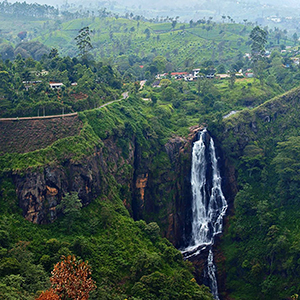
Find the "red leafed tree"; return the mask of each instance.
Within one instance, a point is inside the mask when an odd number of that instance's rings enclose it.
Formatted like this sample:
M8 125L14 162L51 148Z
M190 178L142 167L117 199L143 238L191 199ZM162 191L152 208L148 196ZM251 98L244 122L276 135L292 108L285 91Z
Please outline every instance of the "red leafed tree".
M85 300L89 299L89 293L96 288L95 282L90 277L91 273L91 269L88 263L76 259L76 257L70 255L66 257L62 257L62 261L56 264L52 272L52 276L50 279L52 286L53 291L63 299Z
M25 31L21 31L23 32L18 33L18 37L22 40L26 38L27 34L27 32Z
M61 299L57 294L56 295L52 289L50 289L44 292L42 292L42 294L35 300L61 300Z

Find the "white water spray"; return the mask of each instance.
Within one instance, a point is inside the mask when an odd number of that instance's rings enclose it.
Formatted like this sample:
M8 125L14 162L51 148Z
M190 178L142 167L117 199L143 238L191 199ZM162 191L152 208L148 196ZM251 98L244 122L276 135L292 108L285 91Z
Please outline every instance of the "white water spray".
M212 294L216 300L219 300L216 276L216 269L213 260L213 256L212 247L214 243L214 237L222 232L223 224L223 218L227 209L227 203L221 188L221 177L217 162L216 153L214 143L211 137L207 138L207 132L205 128L199 135L199 140L195 142L193 146L192 157L191 180L192 193L193 197L192 204L192 231L189 246L182 251L185 258L189 258L198 255L203 250L209 247L209 253L207 259L207 273Z

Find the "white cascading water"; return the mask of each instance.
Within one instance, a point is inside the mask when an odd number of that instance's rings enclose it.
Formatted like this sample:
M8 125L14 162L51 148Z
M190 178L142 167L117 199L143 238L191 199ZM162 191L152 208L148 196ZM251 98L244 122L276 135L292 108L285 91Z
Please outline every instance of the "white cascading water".
M207 262L207 272L210 284L211 292L215 300L219 300L218 292L218 288L216 276L216 268L214 264L213 257L213 253L211 249L210 248Z
M212 246L214 243L214 237L222 232L223 224L223 218L227 209L227 203L221 188L221 177L217 162L216 153L213 139L211 137L206 141L207 130L205 129L199 133L199 140L195 142L193 146L192 157L191 180L192 193L193 197L192 204L192 231L189 246L182 251L185 258L189 258L198 255L203 250L209 247L209 251L207 259L207 268L206 273L208 278L211 291L215 299L219 300L216 276L216 269L213 260Z

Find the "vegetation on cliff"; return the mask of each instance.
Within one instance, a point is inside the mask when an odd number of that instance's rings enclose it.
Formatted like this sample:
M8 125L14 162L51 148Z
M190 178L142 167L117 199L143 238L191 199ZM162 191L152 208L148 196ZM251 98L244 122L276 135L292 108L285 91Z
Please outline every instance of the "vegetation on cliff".
M74 255L84 260L88 260L92 268L92 276L97 284L97 290L91 294L91 299L165 299L212 299L206 288L198 286L190 273L191 267L188 263L183 261L181 254L166 239L162 239L159 235L159 228L155 222L147 224L143 221L134 222L118 196L117 185L112 179L109 191L104 195L99 196L92 204L80 211L79 215L74 216L71 228L65 222L63 217L53 224L41 226L32 224L21 217L15 204L16 200L14 188L7 178L2 179L1 215L0 228L1 240L0 269L0 296L9 299L31 299L42 290L46 290L49 286L49 273L62 255Z
M26 43L25 33L19 33L18 39L25 39L20 47L13 39L0 45L2 58L15 58L0 63L0 115L14 117L64 113L78 111L78 115L70 123L70 134L66 134L63 122L42 121L47 130L43 131L44 137L35 144L29 129L23 133L29 141L27 148L13 147L17 142L17 135L11 138L9 132L15 133L24 120L16 120L6 126L4 138L11 146L9 150L2 146L0 155L0 296L15 299L32 299L48 288L50 272L62 255L75 255L81 259L89 261L97 288L91 295L91 299L211 299L207 289L196 284L189 263L183 261L180 253L167 240L160 237L158 222L162 233L176 243L174 222L183 217L179 209L185 191L179 190L185 182L189 157L183 146L188 142L189 126L203 124L216 136L230 164L235 165L240 189L231 208L234 213L227 219L227 230L220 244L226 259L224 263L227 278L223 296L238 299L285 299L299 292L299 206L299 112L299 89L269 100L298 84L300 71L292 56L298 54L296 48L282 54L279 39L275 41L276 32L269 32L268 47L276 46L270 55L263 58L264 68L254 68L260 78L235 78L240 69L245 73L253 65L245 54L250 48L248 37L251 27L240 24L216 24L207 19L183 25L104 16L100 18L73 19L66 22L36 22L42 29L43 36L30 32L34 38L51 47L57 46L61 52L75 55L74 38L82 26L90 26L94 56L111 62L95 62L91 56L83 54L81 58L61 57L55 47L50 51L37 42ZM193 82L177 80L169 72L179 69L190 71L197 66L201 75ZM69 193L82 201L73 215L64 205ZM120 98L124 83L131 97L98 109L101 104ZM39 225L28 223L20 214L28 218L41 214L41 218L30 219L41 223L58 218L55 223ZM160 86L152 85L155 74L166 71L165 78L159 82ZM216 73L226 73L230 69L230 78L224 80L208 77ZM138 83L127 82L148 78L147 83L141 91ZM60 89L52 89L49 82L64 83ZM20 183L26 181L33 189L18 188ZM230 116L224 116L232 111L240 111Z
M34 275L35 279L28 288L21 284L17 287L12 287L7 280L16 275L26 282L28 276L20 268L3 275L3 293L22 293L30 298L38 290L44 290L48 288L47 278L52 267L62 255L74 254L80 258L89 261L93 269L93 277L97 283L96 299L106 295L112 299L119 297L132 297L145 299L160 298L167 294L168 299L186 297L203 299L207 293L197 287L179 253L168 242L157 237L157 226L153 223L147 224L142 221L134 222L129 216L124 204L135 217L159 221L165 234L169 225L165 220L167 213L171 213L172 203L176 197L175 188L171 178L177 178L173 170L170 174L170 158L165 151L166 142L174 133L187 136L189 126L202 122L212 123L220 119L224 113L237 108L244 108L245 104L238 99L246 88L248 97L252 95L252 104L258 104L281 91L276 85L266 85L263 89L259 89L260 84L255 80L236 82L232 89L227 83L210 81L206 79L190 84L170 79L160 90L148 86L141 92L131 91L146 97L150 96L157 101L142 100L136 95L102 108L78 113L82 128L79 134L62 138L49 145L43 144L35 152L19 153L8 153L0 157L2 176L2 190L1 205L5 219L3 230L10 236L3 252L2 263L14 258L11 254L19 241L23 242L21 248L24 253L31 252L28 265L39 268L41 275ZM22 176L33 172L42 173L47 167L56 165L63 166L68 163L80 164L86 159L93 156L98 149L103 149L103 154L107 161L104 187L96 200L83 209L70 228L62 216L55 224L39 226L29 224L21 218L15 204L17 200L11 184L8 180L8 174ZM141 161L138 171L142 174L148 171L154 183L156 178L163 182L161 189L156 189L152 194L151 207L146 207L151 203L139 201L140 196L133 198L128 182L133 174L133 166L126 161L132 154L134 143L137 158ZM121 150L120 161L125 160L122 168L115 169L115 163L107 158L108 148L105 142L111 139ZM48 240L58 244L51 251ZM76 192L71 189L62 192ZM19 224L14 226L13 219Z
M245 110L224 120L222 131L216 132L229 161L234 164L237 172L237 178L240 189L236 196L233 204L234 214L227 219L227 230L222 239L222 246L225 256L226 282L226 292L236 299L287 299L292 296L299 293L299 246L299 182L298 173L299 169L298 160L300 154L299 149L299 88L273 99L252 110Z
M164 299L211 299L207 289L198 286L191 274L191 266L182 260L182 255L165 239L159 237L159 228L155 222L147 224L143 221L134 222L123 204L127 200L127 208L131 207L130 191L126 182L119 181L115 178L124 178L132 176L132 166L125 164L121 170L115 170L113 162L107 165L109 173L105 174L105 189L90 205L80 210L79 215L62 216L52 225L36 225L29 223L19 214L14 186L9 179L11 172L18 175L37 172L43 172L43 168L64 164L68 161L80 163L94 154L95 149L106 148L103 141L113 139L123 151L120 159L125 160L132 154L130 148L133 142L139 145L140 155L151 161L159 149L163 149L166 140L170 133L165 124L173 124L161 115L156 116L150 103L131 96L122 102L112 104L107 108L82 112L79 117L83 125L79 134L61 139L42 149L26 153L14 153L1 156L1 221L2 242L1 263L1 282L0 295L9 296L13 299L30 299L40 291L49 288L49 273L62 255L74 254L84 260L88 260L92 268L92 275L97 284L97 289L92 296L92 300L104 297L108 299ZM168 164L168 156L162 156L157 159L161 166ZM10 281L17 277L19 285L11 285ZM15 250L22 254L15 255Z

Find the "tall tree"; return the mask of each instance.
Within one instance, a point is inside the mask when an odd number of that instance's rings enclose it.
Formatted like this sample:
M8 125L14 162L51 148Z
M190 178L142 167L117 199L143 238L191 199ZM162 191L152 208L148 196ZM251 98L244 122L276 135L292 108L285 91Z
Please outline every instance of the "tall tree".
M254 27L256 28L253 28L250 34L251 44L251 48L252 60L255 61L256 61L262 58L265 52L265 46L267 42L267 35L268 35L267 31L266 31L258 26Z
M172 23L172 29L174 30L177 24L177 20L173 20Z
M52 48L48 56L50 59L54 58L59 55L58 52L59 51L55 48Z
M12 82L11 84L12 79L10 75L7 71L0 71L0 98L4 98L11 99L13 98L13 87Z
M150 28L146 28L144 32L146 34L146 38L149 39L151 34L150 30L148 29Z
M299 39L299 38L296 32L295 32L292 37L293 37L294 43L294 45L296 45Z
M90 30L88 26L81 28L78 34L75 38L75 40L81 56L85 56L93 47L91 41L90 34Z
M61 203L57 206L57 210L62 212L65 216L66 228L67 226L70 231L74 221L79 216L82 205L79 198L77 193L72 193L74 194L69 194L64 197L61 201Z
M233 89L236 79L236 72L234 69L230 71L230 76L229 85L230 89Z
M265 51L265 46L267 42L267 38L268 32L258 26L254 27L256 28L253 28L250 34L251 44L251 52L253 68L255 75L260 81L261 85L263 85L264 77L265 61L264 57Z

